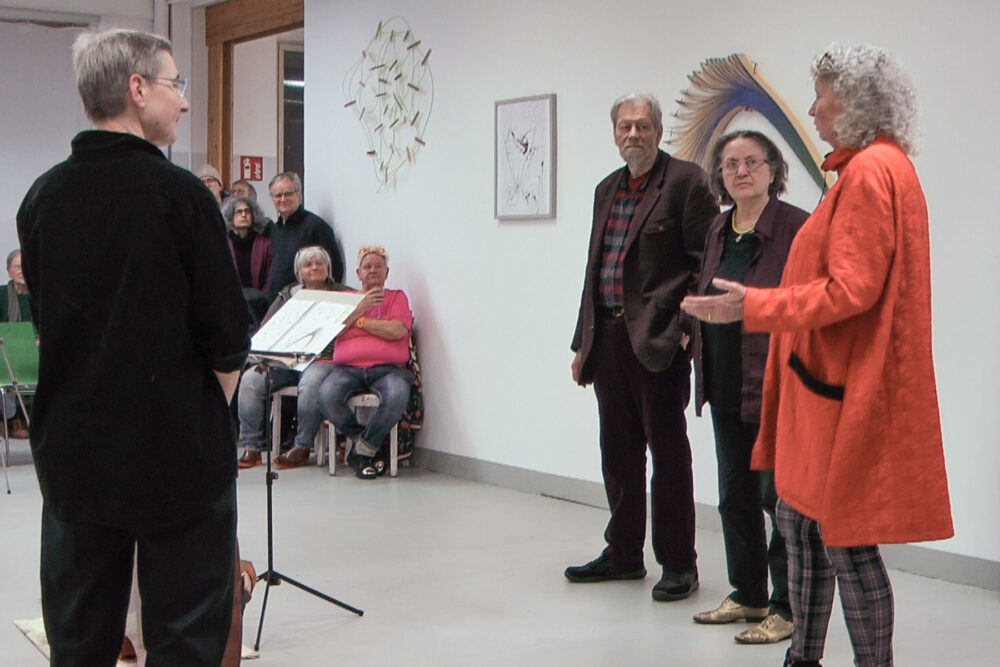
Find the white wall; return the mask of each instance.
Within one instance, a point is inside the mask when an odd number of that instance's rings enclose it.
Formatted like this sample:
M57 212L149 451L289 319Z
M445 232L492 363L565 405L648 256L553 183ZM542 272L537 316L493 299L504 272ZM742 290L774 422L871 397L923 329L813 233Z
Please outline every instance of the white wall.
M82 30L78 28L48 28L25 24L9 24L0 22L0 60L4 65L0 70L0 90L5 91L0 102L2 122L0 126L0 170L5 175L0 181L0 207L3 211L0 226L0 256L4 256L18 246L15 224L15 217L23 197L33 181L43 172L69 155L71 136L89 126L75 88L70 49L73 40ZM7 280L7 275L0 270L0 283ZM38 81L45 81L47 85L38 85Z
M39 11L56 12L84 12L89 14L126 19L138 19L152 21L154 0L3 0L3 8L13 8L29 10L33 12Z
M263 180L254 183L258 196L258 200L267 215L274 220L277 216L267 192L267 184L278 169L278 143L279 69L279 43L302 43L304 31L296 30L239 44L234 47L233 64L233 76L234 80L233 145L232 173L234 181L239 176L239 155L263 156Z
M937 368L957 536L932 548L1000 561L1000 535L995 518L1000 492L994 478L1000 465L999 354L995 341L1000 322L992 287L1000 282L996 260L972 249L989 241L999 200L993 181L998 141L981 119L1000 102L992 66L1000 55L995 38L1000 6L991 0L954 5L889 1L845 0L834 4L715 1L698 5L638 0L623 5L602 1L516 0L501 3L371 0L366 3L335 3L307 0L306 205L334 223L349 258L362 242L384 243L392 254L390 284L408 291L415 311L426 386L426 424L418 445L431 449L583 480L600 481L595 398L569 381L570 343L582 284L594 184L621 163L612 141L608 107L615 96L637 88L657 93L669 115L689 73L705 59L744 51L811 133L809 63L830 41L879 43L898 54L915 78L923 108L924 150L916 161L931 209ZM431 54L435 90L426 148L394 191L378 194L359 124L343 106L342 81L381 21L401 14ZM493 104L496 100L544 93L558 94L558 219L502 225L493 219ZM696 497L703 504L717 502L711 425L692 416L690 432L696 461Z
M4 0L0 18L21 23L0 21L0 115L0 171L3 175L0 185L0 258L18 245L14 221L18 207L31 183L43 172L69 155L71 138L78 132L90 127L77 94L72 66L71 44L84 27L47 27L37 22L45 22L92 26L96 28L127 27L147 30L151 28L152 2L135 0L108 0L88 3L86 8L68 0L33 0L26 2ZM0 283L8 279L0 270Z

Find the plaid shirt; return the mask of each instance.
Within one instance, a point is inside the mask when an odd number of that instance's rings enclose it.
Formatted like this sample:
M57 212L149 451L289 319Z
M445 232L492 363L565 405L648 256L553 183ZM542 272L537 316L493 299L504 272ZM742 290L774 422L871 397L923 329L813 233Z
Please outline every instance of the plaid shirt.
M623 306L623 272L624 246L634 212L644 196L648 179L645 175L638 183L630 179L627 168L623 173L604 234L602 261L600 272L598 305L608 308Z

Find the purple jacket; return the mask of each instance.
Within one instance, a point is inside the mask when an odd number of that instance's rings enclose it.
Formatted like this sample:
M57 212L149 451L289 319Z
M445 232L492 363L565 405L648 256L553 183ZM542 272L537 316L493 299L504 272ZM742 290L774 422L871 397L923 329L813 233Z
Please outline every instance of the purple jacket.
M756 232L761 241L757 255L746 273L744 285L756 287L774 287L779 284L793 239L809 214L803 210L772 197L757 222ZM744 333L742 337L742 386L741 419L748 423L760 423L763 378L768 354L769 337L767 333ZM711 224L706 240L697 294L705 294L720 264L727 230L730 224L732 209L718 215ZM695 326L693 345L695 372L695 400L696 414L700 417L705 398L702 326Z

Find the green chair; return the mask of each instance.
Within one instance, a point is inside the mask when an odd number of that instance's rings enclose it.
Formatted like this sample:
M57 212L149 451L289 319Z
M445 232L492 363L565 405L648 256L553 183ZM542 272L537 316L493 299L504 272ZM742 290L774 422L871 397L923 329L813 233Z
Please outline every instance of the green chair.
M13 393L25 414L26 422L30 424L29 415L24 403L24 395L34 395L38 380L39 356L35 332L31 322L0 322L0 355L2 359L0 366L0 406L5 406L8 393ZM11 493L7 471L9 456L9 437L7 420L3 419L3 434L4 444L2 457L7 493Z

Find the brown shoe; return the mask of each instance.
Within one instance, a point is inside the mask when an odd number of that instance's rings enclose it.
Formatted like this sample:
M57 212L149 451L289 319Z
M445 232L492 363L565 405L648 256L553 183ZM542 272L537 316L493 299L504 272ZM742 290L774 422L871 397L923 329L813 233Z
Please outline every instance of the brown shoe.
M278 468L287 469L300 467L309 461L311 450L307 448L299 446L295 446L286 453L280 455L275 459L275 463Z
M247 447L245 447L243 452L238 461L238 467L241 469L246 469L254 467L261 464L262 460L261 454L259 450Z
M137 654L133 644L129 638L125 635L118 659L119 662L133 663L137 661Z
M9 437L17 439L27 439L29 436L28 430L24 421L19 417L15 417L8 421Z

